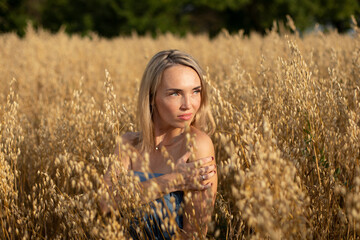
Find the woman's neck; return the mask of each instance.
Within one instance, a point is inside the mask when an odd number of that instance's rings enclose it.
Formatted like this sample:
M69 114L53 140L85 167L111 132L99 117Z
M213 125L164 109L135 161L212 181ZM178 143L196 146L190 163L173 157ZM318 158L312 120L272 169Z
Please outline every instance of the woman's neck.
M178 128L168 129L164 130L155 128L155 146L164 146L171 145L178 141L181 137L185 129L183 128Z

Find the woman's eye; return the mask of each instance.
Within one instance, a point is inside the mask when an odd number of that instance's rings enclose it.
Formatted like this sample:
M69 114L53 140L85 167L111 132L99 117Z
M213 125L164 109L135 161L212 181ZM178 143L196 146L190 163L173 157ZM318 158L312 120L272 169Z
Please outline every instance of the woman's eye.
M180 94L176 92L172 92L174 93L170 93L170 96L178 96Z
M194 93L196 94L201 93L201 90L195 90Z

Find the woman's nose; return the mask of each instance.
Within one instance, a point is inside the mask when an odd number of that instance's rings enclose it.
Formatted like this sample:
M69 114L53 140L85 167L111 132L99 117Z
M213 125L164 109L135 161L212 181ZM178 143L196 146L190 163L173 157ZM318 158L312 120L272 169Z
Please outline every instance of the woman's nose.
M182 100L181 109L182 109L186 110L190 108L190 103L191 105L190 101L190 97L188 96L183 96Z

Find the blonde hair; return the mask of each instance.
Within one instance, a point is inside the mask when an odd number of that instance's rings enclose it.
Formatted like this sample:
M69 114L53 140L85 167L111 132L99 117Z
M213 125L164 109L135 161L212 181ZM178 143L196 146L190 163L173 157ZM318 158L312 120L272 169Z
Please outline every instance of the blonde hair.
M204 131L211 135L215 128L215 124L211 112L209 108L207 87L206 86L203 75L203 71L195 59L190 55L178 50L165 50L154 55L147 65L143 75L139 91L137 112L138 122L141 132L139 142L141 151L148 152L155 148L154 131L154 127L152 115L153 107L155 103L155 94L161 82L162 75L165 69L177 65L181 65L189 67L196 71L200 79L201 85L201 102L200 107L191 125Z

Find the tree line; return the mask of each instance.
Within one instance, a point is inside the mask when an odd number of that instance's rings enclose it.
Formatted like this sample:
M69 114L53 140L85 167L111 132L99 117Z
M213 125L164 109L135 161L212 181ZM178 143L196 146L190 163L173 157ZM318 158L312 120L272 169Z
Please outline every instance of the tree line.
M354 15L356 19L360 19L360 0L227 0L0 0L0 33L15 31L22 37L25 33L26 28L29 23L36 28L40 27L56 33L61 27L70 34L75 33L86 35L92 32L104 37L115 37L121 35L128 35L134 32L140 35L147 34L155 34L169 32L176 34L183 35L188 32L197 33L208 33L213 36L223 29L227 29L230 33L239 31L241 29L248 33L252 31L263 33L273 25L273 21L285 22L287 15L291 16L299 31L306 31L317 23L326 28L335 28L340 32L345 32L351 28L350 16Z

